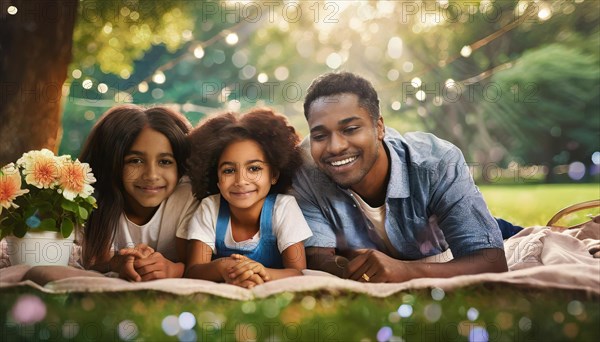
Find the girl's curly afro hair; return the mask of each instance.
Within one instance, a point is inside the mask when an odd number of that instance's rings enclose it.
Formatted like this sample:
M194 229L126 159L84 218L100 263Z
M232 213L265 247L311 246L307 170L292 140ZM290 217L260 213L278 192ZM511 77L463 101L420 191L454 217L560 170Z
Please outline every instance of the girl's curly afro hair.
M291 187L293 175L302 164L299 144L300 140L293 126L289 125L286 118L267 108L258 108L241 115L228 112L209 117L203 121L188 135L191 145L191 154L188 160L188 173L192 183L194 195L200 200L210 195L220 193L217 186L218 178L218 161L225 148L233 142L250 139L258 143L261 147L274 173L279 172L278 182L271 187L270 193L284 193Z

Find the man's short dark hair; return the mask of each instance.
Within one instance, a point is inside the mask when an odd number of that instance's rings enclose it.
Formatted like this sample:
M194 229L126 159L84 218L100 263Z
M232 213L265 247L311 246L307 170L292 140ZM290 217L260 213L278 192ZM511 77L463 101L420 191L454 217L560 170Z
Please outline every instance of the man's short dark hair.
M348 72L337 72L324 74L316 78L308 88L306 97L304 103L304 116L308 119L309 110L312 103L316 100L322 97L326 97L345 93L354 94L358 97L359 106L367 110L374 122L378 120L380 116L379 101L377 93L371 83L367 80L355 74Z

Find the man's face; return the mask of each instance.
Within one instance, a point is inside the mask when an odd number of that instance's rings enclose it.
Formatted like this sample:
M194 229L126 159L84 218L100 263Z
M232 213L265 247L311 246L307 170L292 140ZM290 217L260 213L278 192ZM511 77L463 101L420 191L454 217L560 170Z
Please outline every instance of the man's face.
M359 106L358 97L354 94L340 94L331 96L318 98L310 106L308 116L308 123L310 131L311 154L317 166L335 182L344 188L349 188L362 182L372 169L379 156L384 132L383 120L379 118L375 125L367 110Z

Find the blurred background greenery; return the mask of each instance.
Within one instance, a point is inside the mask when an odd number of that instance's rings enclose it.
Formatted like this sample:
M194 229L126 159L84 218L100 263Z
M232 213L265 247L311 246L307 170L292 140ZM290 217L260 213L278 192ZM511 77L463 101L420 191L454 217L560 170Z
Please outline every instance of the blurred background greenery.
M288 116L303 135L307 132L302 109L303 94L313 78L324 72L342 70L356 72L371 80L380 94L382 112L387 124L402 131L426 130L452 142L462 149L480 183L598 180L600 157L600 75L599 2L587 0L541 1L450 1L271 1L133 1L101 2L84 0L79 3L79 15L74 34L74 59L70 67L63 121L62 153L77 154L91 126L104 111L117 102L132 102L140 104L170 104L187 115L194 124L206 115L223 110L242 110L259 105L271 106Z
M596 182L600 179L600 2L595 0L539 0L281 1L178 1L134 0L112 1L81 0L77 7L78 14L73 36L73 58L63 90L62 142L59 153L77 154L91 127L103 112L117 103L168 104L182 112L195 124L205 116L223 110L242 111L254 106L270 106L287 116L303 136L307 133L302 104L306 89L312 80L321 73L342 70L355 72L371 80L379 92L382 112L387 124L403 132L415 130L429 131L459 146L472 166L474 175L479 183Z

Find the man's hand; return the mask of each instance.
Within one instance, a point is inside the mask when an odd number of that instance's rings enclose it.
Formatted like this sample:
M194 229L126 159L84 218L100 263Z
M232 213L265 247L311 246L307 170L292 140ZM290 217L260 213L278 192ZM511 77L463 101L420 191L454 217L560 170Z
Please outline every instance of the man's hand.
M508 270L504 252L501 248L490 248L476 251L472 253L452 260L444 263L431 263L419 261L407 261L397 260L390 257L381 252L374 250L356 250L360 254L348 263L347 272L349 279L357 280L363 282L401 282L417 278L446 278L460 275L486 273L489 272L504 272Z
M355 251L355 256L348 264L346 270L346 278L362 282L402 282L413 278L410 274L410 270L405 262L392 258L381 252L373 249L360 249Z

